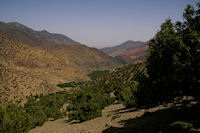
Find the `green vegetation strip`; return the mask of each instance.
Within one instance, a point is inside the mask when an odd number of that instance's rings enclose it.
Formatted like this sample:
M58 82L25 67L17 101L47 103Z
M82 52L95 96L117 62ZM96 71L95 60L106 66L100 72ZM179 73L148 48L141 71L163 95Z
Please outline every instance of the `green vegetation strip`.
M73 88L79 86L83 84L83 82L77 82L79 83L74 82L70 82L68 83L58 84L57 87L63 88L68 87L72 87Z
M94 71L88 74L89 77L93 80L94 80L103 76L109 73L109 70L99 71L101 70L97 71Z
M68 93L63 91L45 96L39 95L41 96L30 97L28 98L28 102L23 106L25 107L19 107L15 105L10 105L4 108L5 107L0 107L0 132L3 133L16 133L27 132L31 129L37 126L41 126L46 121L50 118L56 119L61 118L66 114L62 112L61 113L60 109L63 105L65 103L69 100L69 95Z

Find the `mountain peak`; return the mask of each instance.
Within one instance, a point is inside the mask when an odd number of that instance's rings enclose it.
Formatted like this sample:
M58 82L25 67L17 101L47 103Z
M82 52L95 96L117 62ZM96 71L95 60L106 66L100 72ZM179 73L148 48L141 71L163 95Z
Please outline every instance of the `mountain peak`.
M38 45L44 45L49 44L47 45L54 44L64 44L68 45L75 44L81 44L64 35L55 33L51 33L45 30L40 31L36 31L30 28L25 26L26 25L21 24L18 22L10 22L8 23L0 22L0 31L1 33L6 34L10 37L27 44L35 46Z
M139 41L128 40L123 43L121 44L129 43L136 44L141 43L145 43L141 41Z
M132 40L126 40L128 41L124 41L127 42L136 42Z
M43 30L39 32L46 33L50 33L48 31L44 30Z
M16 28L26 28L26 26L17 22L10 22L8 23L7 24L9 25ZM5 24L6 24L6 23L5 23Z
M8 24L21 25L23 24L18 23L20 22L15 21L13 22L8 22Z

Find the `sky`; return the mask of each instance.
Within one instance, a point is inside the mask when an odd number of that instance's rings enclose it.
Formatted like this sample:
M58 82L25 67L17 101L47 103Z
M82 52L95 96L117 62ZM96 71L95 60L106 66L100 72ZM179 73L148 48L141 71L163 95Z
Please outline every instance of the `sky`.
M71 38L76 41L80 42L87 45L91 47L101 48L120 44L128 40L141 41L147 41L151 39L156 33L159 30L160 26L166 19L171 18L174 22L178 20L182 22L182 15L184 10L188 4L195 6L197 2L200 2L200 0L0 0L0 21L5 22L18 22L38 31L42 30L46 30L52 33L60 33L65 35Z

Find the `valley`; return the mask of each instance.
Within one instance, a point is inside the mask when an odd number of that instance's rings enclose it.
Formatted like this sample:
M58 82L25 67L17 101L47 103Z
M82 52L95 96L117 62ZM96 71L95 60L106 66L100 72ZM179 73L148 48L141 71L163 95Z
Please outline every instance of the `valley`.
M89 47L64 35L56 33L51 33L45 30L38 31L17 22L0 22L0 133L69 133L80 133L84 132L101 133L127 133L131 132L138 133L200 133L200 127L200 39L200 3L196 3L196 8L188 4L183 13L183 22L178 21L174 23L172 19L166 19L161 25L152 39L146 42L129 40L119 45L99 49ZM88 33L88 29L83 32Z
M8 23L10 24L0 23L0 60L1 58L0 66L1 76L4 77L0 80L2 88L1 91L2 95L1 102L3 105L11 102L19 101L23 101L27 96L39 94L47 94L55 92L61 90L55 86L60 83L74 81L78 82L90 80L87 74L95 70L105 70L113 68L122 65L114 59L108 56L94 48L90 48L82 44L76 42L66 37L63 39L59 36L47 32L48 36L44 34L40 35L41 33L28 28L18 23ZM13 34L13 29L16 33L14 39L12 38ZM48 39L49 36L53 36L54 40ZM39 40L34 37L41 36ZM29 38L26 38L27 34Z

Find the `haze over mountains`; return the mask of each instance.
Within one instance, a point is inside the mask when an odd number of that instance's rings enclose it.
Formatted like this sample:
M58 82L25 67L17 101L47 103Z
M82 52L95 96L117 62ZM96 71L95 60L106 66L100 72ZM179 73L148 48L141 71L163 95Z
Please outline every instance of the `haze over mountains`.
M87 75L90 72L96 70L101 70L110 69L122 65L113 58L94 48L90 48L71 39L63 35L59 34L50 33L46 31L36 31L16 22L10 23L6 23L0 22L0 71L1 75L0 82L1 94L5 94L0 96L1 103L7 103L13 100L14 101L25 98L26 96L38 94L42 93L44 94L57 91L56 84L65 82L76 81L84 81L89 79Z
M144 59L147 54L148 44L147 42L136 41L132 41L130 40L128 41L127 41L119 45L111 47L108 47L100 49L102 51L107 54L120 60L123 62L124 60L124 63L128 63L133 61L136 60Z

